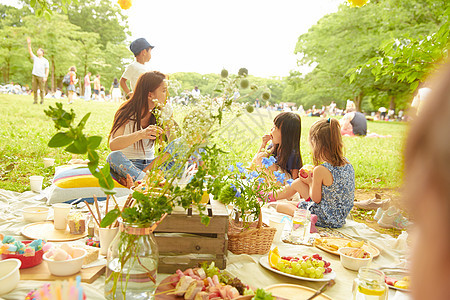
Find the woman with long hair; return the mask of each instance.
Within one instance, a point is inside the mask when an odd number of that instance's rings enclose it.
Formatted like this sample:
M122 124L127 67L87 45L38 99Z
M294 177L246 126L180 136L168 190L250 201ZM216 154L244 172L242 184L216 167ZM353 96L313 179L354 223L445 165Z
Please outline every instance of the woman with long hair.
M164 106L166 99L167 87L164 81L165 75L157 71L142 73L138 80L132 97L121 105L115 115L114 120L109 137L109 146L112 151L108 156L107 161L110 165L113 176L121 182L129 175L133 181L140 180L144 178L146 171L150 169L155 158L154 141L163 133L163 129L156 125L156 118L153 112L154 108Z

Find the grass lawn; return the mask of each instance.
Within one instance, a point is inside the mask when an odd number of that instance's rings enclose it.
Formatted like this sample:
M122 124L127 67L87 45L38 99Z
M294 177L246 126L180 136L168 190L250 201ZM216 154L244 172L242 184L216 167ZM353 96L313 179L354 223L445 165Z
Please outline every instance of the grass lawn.
M43 157L51 157L56 159L55 164L60 165L67 163L73 157L62 150L47 147L47 143L56 132L52 122L43 112L44 108L55 103L55 99L46 99L44 105L33 105L32 96L0 95L0 188L21 192L29 189L29 182L28 177L32 175L41 175L45 177L44 186L50 185L55 168L44 168ZM397 188L401 185L402 150L407 127L405 123L377 122L369 122L368 127L370 132L393 136L389 138L380 138L344 137L346 156L354 166L356 173L356 187L362 189ZM261 109L251 114L246 113L237 119L230 115L226 115L222 126L216 135L216 139L229 153L226 163L236 161L249 162L260 145L260 137L272 127L272 121L276 113ZM79 121L87 112L92 112L84 131L90 135L99 135L104 137L99 150L103 162L109 152L107 145L107 136L111 127L114 115L119 105L115 103L93 102L86 102L81 99L76 99L74 104L69 106L66 99L60 99L66 110L73 108ZM306 139L311 125L318 118L310 117L302 117L302 129L301 149L304 163L311 163L310 149ZM174 116L180 122L188 109L184 107L174 107Z

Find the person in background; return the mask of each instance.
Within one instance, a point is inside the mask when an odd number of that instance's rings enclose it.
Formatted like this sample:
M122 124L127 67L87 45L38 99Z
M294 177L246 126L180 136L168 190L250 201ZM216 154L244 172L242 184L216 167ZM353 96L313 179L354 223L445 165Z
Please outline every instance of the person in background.
M356 107L353 101L348 101L346 110L347 112L341 120L340 119L341 133L342 135L346 135L355 136L353 135L362 136L367 136L367 120L365 116L361 112L357 112Z
M100 81L100 76L101 75L97 74L95 79L94 80L94 100L98 101L99 99L100 90L101 86Z
M89 101L91 98L91 79L90 81L91 72L88 72L84 78L84 95L85 101Z
M68 98L68 104L72 104L73 102L73 97L76 90L75 86L78 81L78 80L76 77L76 68L77 67L73 66L69 68L70 82L67 88Z
M49 72L49 63L47 59L43 57L44 55L44 51L41 47L37 51L37 56L32 52L31 43L31 38L27 37L28 50L32 60L33 60L32 79L32 88L34 95L34 100L33 104L37 104L38 98L38 89L40 92L40 96L41 100L40 104L43 104L44 100L45 91L45 87L47 80Z
M120 102L121 94L121 92L117 78L114 78L114 80L111 87L110 91L112 102Z
M102 85L100 87L100 97L102 101L106 101L105 87Z
M135 61L129 65L127 67L120 80L120 85L125 93L127 100L131 97L139 76L144 73L149 71L149 67L144 64L150 61L151 57L151 51L155 46L150 45L147 40L143 38L139 38L134 41L130 44L130 49L133 53L135 57ZM128 80L130 83L130 89L127 84Z
M199 86L195 86L193 90L191 92L192 96L194 99L198 99L200 96L200 91L198 87Z
M404 195L404 200L410 209L409 213L415 224L415 234L413 234L411 262L411 275L412 299L418 300L439 299L450 299L450 291L449 287L450 279L450 143L449 137L450 133L450 64L446 64L438 73L431 91L422 107L419 115L412 123L411 129L405 146Z

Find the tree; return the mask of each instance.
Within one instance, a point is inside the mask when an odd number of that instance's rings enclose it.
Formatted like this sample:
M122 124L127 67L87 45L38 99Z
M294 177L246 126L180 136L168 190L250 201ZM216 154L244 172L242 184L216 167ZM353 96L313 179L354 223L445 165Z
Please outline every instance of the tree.
M102 45L102 51L106 48L107 44L110 43L117 45L125 42L130 33L128 28L127 17L123 15L121 9L116 5L111 5L111 1L107 0L79 0L69 5L67 14L70 22L80 27L82 31L89 32L96 32L99 36L98 43Z
M357 74L346 72L365 63L371 58L379 56L379 47L393 36L407 33L412 37L417 37L424 34L430 34L437 31L442 22L443 7L447 6L446 1L430 0L423 1L415 0L375 0L360 8L351 8L345 5L341 5L338 12L325 16L315 25L310 28L307 33L300 36L295 51L299 56L299 64L315 65L314 71L301 79L300 89L302 90L300 102L304 102L322 104L331 97L336 97L335 101L339 104L344 102L348 98L353 98L359 107L371 107L363 101L371 101L378 104L382 100L384 105L388 105L392 100L394 105L402 105L405 101L405 89L406 83L402 83L388 76L375 83L376 78L370 70L360 69Z

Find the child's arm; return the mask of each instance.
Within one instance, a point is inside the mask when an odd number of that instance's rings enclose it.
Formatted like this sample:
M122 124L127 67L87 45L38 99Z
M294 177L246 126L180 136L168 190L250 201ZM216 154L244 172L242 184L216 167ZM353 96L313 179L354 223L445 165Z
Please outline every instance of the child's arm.
M300 177L300 180L309 186L309 194L312 200L316 203L320 203L322 196L322 185L325 179L326 181L330 181L330 177L332 182L332 176L330 171L325 167L321 165L320 166L316 166L313 171L312 176L308 176L307 178Z

